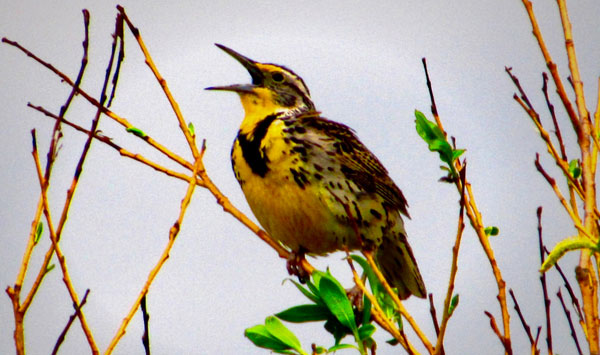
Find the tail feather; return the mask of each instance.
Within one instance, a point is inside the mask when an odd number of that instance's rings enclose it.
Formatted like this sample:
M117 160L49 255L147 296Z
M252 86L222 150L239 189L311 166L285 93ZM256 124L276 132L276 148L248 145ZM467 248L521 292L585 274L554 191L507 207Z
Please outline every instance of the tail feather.
M397 287L399 298L404 299L408 298L411 294L420 298L425 298L427 294L425 286L412 251L404 233L395 233L392 235L385 235L376 252L376 259L383 274L392 287Z

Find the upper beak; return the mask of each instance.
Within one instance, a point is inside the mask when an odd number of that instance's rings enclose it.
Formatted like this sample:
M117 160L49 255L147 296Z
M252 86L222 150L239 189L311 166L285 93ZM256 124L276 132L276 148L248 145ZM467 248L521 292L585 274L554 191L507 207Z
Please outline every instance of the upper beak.
M245 67L251 76L252 80L252 85L248 84L240 84L224 86L219 86L207 87L206 90L222 90L240 92L251 92L254 87L263 83L264 77L261 71L257 66L255 61L242 55L239 53L227 47L217 43L214 44L227 53L235 59L241 64Z

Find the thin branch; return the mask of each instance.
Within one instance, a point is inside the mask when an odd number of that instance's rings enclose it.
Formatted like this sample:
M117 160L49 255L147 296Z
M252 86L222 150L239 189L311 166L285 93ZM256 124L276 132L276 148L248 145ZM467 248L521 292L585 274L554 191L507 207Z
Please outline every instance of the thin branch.
M118 79L122 63L123 63L125 55L125 38L124 34L123 17L121 14L117 14L116 21L116 27L114 35L115 41L119 46L119 51L117 59L117 63L113 74L112 83L112 88L109 100L108 101L107 107L110 107L115 96Z
M401 332L391 320L386 316L379 303L372 293L367 288L355 269L351 258L347 257L346 259L350 267L353 274L353 279L355 283L361 291L370 301L373 307L372 311L372 315L376 322L396 339L407 352L414 354L419 354L416 350L405 337L402 336Z
M542 92L543 92L548 109L550 113L554 128L554 132L558 142L561 154L561 158L565 161L568 161L568 159L564 143L559 125L556 116L554 106L551 102L549 97L548 90L548 76L546 72L542 72L543 81Z
M75 313L69 317L69 319L65 327L59 336L52 351L52 355L56 355L61 345L64 341L66 335L72 324L79 314L81 309L85 304L90 291L91 290L87 289L79 305L73 304L74 310L75 308Z
M89 103L98 108L106 115L127 129L131 129L135 128L128 120L118 115L100 104L96 99L80 88L76 88L76 92L86 99ZM17 48L46 68L50 70L55 74L61 78L61 82L65 83L73 87L74 85L73 81L66 75L57 69L52 65L44 61L28 50L16 42L3 38L2 42L9 44ZM172 160L191 171L194 165L180 156L174 153L148 135L142 137L138 137L146 142Z
M78 90L82 80L88 61L89 35L89 12L83 9L84 27L84 39L82 43L83 51L81 65L76 79L72 86L72 89L66 101L61 107L59 117L64 117ZM38 274L28 294L20 307L21 311L26 312L32 301L46 273L46 269L54 252L52 245L46 253ZM44 180L49 184L53 163L57 153L58 145L58 140L61 135L61 121L56 121L53 129L51 143L47 155L47 161L44 176ZM60 240L60 229L57 233L58 240ZM18 48L22 48L15 42L14 42ZM30 56L36 58L35 56L28 54ZM3 37L3 42L6 40ZM40 201L43 199L40 196Z
M435 347L435 354L440 355L444 353L443 345L446 328L451 316L449 311L451 302L454 292L455 281L458 269L458 259L461 241L465 226L464 221L464 215L466 199L465 191L466 183L466 161L462 166L459 175L461 188L461 192L459 204L460 206L459 211L457 231L454 245L452 249L452 258L451 267L446 296L444 302L442 319Z
M560 275L564 283L565 288L566 288L571 300L571 302L578 316L580 322L583 327L583 315L578 298L577 298L571 285L566 276L562 270L558 262L557 262L554 267ZM547 256L551 252L544 246L544 250Z
M570 332L572 339L573 339L577 349L579 355L583 355L582 352L573 323L571 319L570 312L567 307L563 299L560 287L557 293L558 297L562 306L564 312L567 318L568 323L570 328Z
M578 110L580 122L585 126L587 120L589 124L589 115L586 107L583 89L583 82L581 81L574 44L571 28L571 24L569 18L565 0L557 0L557 2L559 9L565 42L565 46L568 59L568 63L574 90L576 95L576 103ZM587 140L587 134L585 134Z
M500 332L494 317L490 312L484 310L484 314L490 319L490 326L493 331L501 342L505 349L505 352L509 352L507 349L510 349L510 344L505 343L506 339ZM511 355L513 351L510 351Z
M123 320L116 334L109 345L104 354L106 355L111 354L119 341L125 333L127 327L140 305L142 299L147 293L150 286L161 269L169 257L170 253L180 229L184 216L193 194L196 183L195 177L201 164L201 160L197 160L194 165L193 175L189 179L188 187L185 195L182 201L179 216L169 231L169 239L167 244L164 249L162 254L157 263L150 272L145 283L136 300L130 309L129 313Z
M539 355L540 353L539 349L537 349L537 339L534 339L530 327L526 321L523 315L517 300L512 289L509 289L509 293L512 299L514 304L514 308L517 313L521 323L529 339L532 350L532 354Z
M476 204L470 183L465 180L467 195L466 211L472 226L476 233L490 264L498 289L498 293L497 298L500 306L502 317L504 333L500 340L504 346L506 354L511 355L512 353L512 349L510 335L510 317L508 310L506 299L506 282L502 279L502 274L499 268L492 248L489 241L489 237L485 233L484 227L482 223L482 219Z
M536 153L535 165L537 170L540 172L554 191L557 197L573 221L575 227L583 234L591 238L587 232L585 228L581 223L581 221L571 208L569 204L560 190L556 183L556 180L549 175L542 166L539 160L539 155L540 154Z
M187 175L171 170L156 163L146 158L140 154L134 153L125 149L114 143L112 139L109 137L102 135L97 131L92 134L94 138L119 152L120 155L137 161L167 175L187 182L189 178ZM55 119L60 119L59 117L40 106L38 106L28 103L28 106L42 113L46 116ZM78 131L83 133L89 135L90 131L82 127L63 118L61 121L68 126L73 128ZM203 182L199 179L197 179L197 186L204 186Z
M396 293L394 292L389 284L377 266L373 256L372 252L366 250L362 252L370 266L388 294L389 294L394 302L397 306L400 313L406 320L410 324L412 328L419 338L429 353L433 353L434 350L433 346L410 313L406 309Z
M423 57L422 60L423 65L426 78L426 82L431 102L431 111L436 123L445 136L446 136L446 134L439 116L432 88L432 84L430 80L426 59L427 58Z
M118 10L126 22L130 30L136 39L144 55L147 64L153 73L163 90L178 120L181 129L186 139L195 159L199 156L199 153L193 138L188 129L178 104L173 97L164 78L159 73L140 35L139 29L134 26L126 14L124 9L121 5L117 5Z
M546 279L546 273L541 272L540 279L542 286L545 312L546 324L546 339L548 350L549 355L553 354L552 339L552 330L551 325L550 306L551 302L548 296L547 286ZM545 260L543 237L541 219L543 208L539 206L536 212L538 223L537 230L538 228L538 239L540 258L540 265L543 265Z
M517 77L512 72L512 68L505 67L505 70L515 85L521 96L514 95L513 97L528 114L535 125L541 137L546 144L548 151L553 158L556 164L562 171L564 175L570 183L571 185L575 187L579 195L583 197L583 189L580 182L571 175L569 168L568 161L563 157L562 149L560 154L553 143L547 130L542 125L538 112L532 106ZM561 149L565 148L561 144ZM563 141L559 140L559 144ZM556 124L555 128L559 126Z
M556 65L553 61L551 56L547 48L536 19L531 1L527 0L522 0L530 20L532 27L533 34L537 41L545 61L557 89L557 92L567 112L573 127L578 137L582 136L581 127L577 115L569 99L557 69Z
M595 212L596 208L595 169L591 163L597 160L591 156L590 137L597 145L597 138L592 129L592 123L586 106L583 85L580 76L568 12L565 0L557 0L564 36L569 68L575 93L575 101L578 110L580 127L580 134L577 135L581 153L581 163L584 192L584 224L587 235L592 241L597 241L597 216ZM590 353L595 354L600 352L599 322L598 299L598 282L590 258L590 251L584 248L581 252L578 270L576 274L583 300L583 308L585 316L586 334L588 341Z
M436 334L436 336L439 336L440 329L435 306L433 298L433 293L429 293L428 298L430 306L430 312L432 320Z
M143 316L144 332L142 336L142 341L146 355L150 355L150 351L149 328L149 322L150 316L147 310L146 300L147 294L145 294L142 298L140 303L141 311Z
M63 280L73 303L76 305L80 305L77 294L72 283L68 270L65 257L58 242L56 232L51 218L47 195L48 182L44 178L37 150L32 152L38 176L44 208L44 211L53 248L56 254L63 276ZM84 314L80 310L77 314L84 333L90 346L91 350L94 355L99 353L97 346L94 340L93 335L88 325Z

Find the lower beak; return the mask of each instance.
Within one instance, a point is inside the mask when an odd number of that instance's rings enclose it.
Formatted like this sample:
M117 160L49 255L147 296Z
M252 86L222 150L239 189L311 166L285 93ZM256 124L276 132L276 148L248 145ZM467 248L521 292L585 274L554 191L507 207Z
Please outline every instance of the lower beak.
M212 90L227 91L231 91L241 93L252 93L255 86L251 84L233 84L235 85L219 86L214 86L205 88L205 90Z

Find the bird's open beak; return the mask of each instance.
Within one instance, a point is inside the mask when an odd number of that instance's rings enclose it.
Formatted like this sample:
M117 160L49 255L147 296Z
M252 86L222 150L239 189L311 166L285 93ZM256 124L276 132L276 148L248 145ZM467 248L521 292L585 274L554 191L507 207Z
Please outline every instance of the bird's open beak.
M264 79L263 75L260 69L257 67L256 62L227 47L217 43L215 45L227 53L235 59L241 64L245 67L251 76L252 80L252 84L239 84L223 86L216 86L204 88L207 90L219 90L239 92L252 92L253 88L262 84Z

